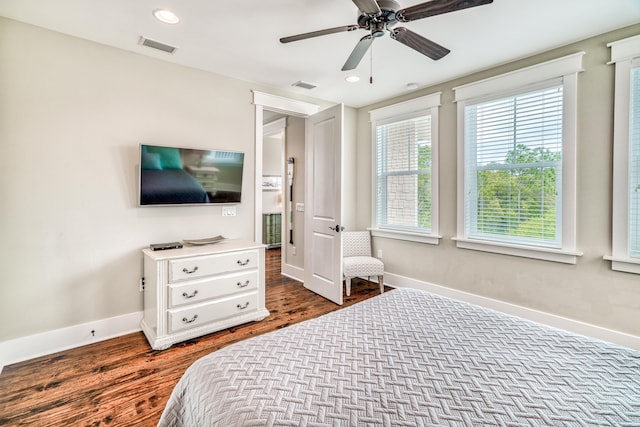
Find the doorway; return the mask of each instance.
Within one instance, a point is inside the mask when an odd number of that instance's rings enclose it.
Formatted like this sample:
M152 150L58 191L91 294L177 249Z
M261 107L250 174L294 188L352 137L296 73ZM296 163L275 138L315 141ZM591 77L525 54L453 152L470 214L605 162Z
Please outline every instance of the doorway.
M281 248L285 238L285 230L282 226L286 212L284 192L286 188L285 170L284 166L287 118L277 113L265 111L263 129L262 188L255 191L262 191L262 242L269 249Z
M284 128L284 146L280 164L282 180L281 227L281 274L302 282L304 281L304 196L305 170L304 166L305 146L305 118L319 111L319 106L305 102L292 100L255 91L253 95L255 108L256 160L255 204L256 208L255 229L255 241L262 241L264 233L263 205L266 199L278 198L274 192L262 191L263 179L267 179L262 159L271 155L267 152L270 142L265 143L265 136L277 134L279 128ZM293 186L289 186L287 169L289 157L293 159ZM283 122L276 124L281 118Z
M288 240L284 239L282 273L304 283L307 288L338 304L342 304L342 254L340 232L345 229L343 213L343 194L354 195L351 191L344 193L343 171L345 123L345 108L341 103L320 112L317 105L253 91L256 116L256 188L260 190L263 170L262 161L264 154L264 111L271 111L288 115L291 122L298 117L304 138L300 138L300 151L293 175L297 186L291 184L289 196L297 199L295 204L289 203L289 209L285 209L285 218L288 214L291 222L288 231L292 233ZM261 210L256 208L255 237L261 237L263 229ZM293 164L296 157L290 156L291 139L286 135L285 155ZM257 207L262 205L262 191L255 191ZM290 257L298 256L302 263L299 267L290 263ZM355 136L355 128L350 126L348 134ZM301 187L302 197L296 197L296 189ZM355 109L353 112L350 123L355 123ZM301 171L301 158L306 171ZM297 222L293 218L303 219L304 223ZM348 152L356 145L352 143ZM304 255L300 255L300 249L304 250ZM301 238L307 241L300 242Z

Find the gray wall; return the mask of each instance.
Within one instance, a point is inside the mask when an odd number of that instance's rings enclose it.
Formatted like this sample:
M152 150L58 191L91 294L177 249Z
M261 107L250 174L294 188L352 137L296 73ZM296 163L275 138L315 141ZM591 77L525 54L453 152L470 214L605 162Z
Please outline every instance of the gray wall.
M0 17L0 262L0 341L12 339L142 310L142 295L137 288L142 272L141 249L151 243L215 236L254 239L255 196L254 191L255 112L251 89L294 98L295 95L154 59L9 20ZM220 207L182 207L140 208L136 206L138 148L140 143L228 149L245 152L243 198L235 217L222 217Z
M374 248L383 250L386 271L399 275L480 295L634 335L640 335L640 276L612 271L609 262L602 259L603 255L611 255L612 146L614 67L606 64L611 58L607 43L640 33L640 24L630 27L466 77L457 79L399 98L358 109L358 224L363 227L370 225L371 211L371 132L368 110L442 90L442 105L440 111L440 199L441 244L436 246L379 238L374 241ZM578 140L577 188L578 192L577 237L578 249L584 252L576 266L460 249L450 239L456 235L456 106L453 102L454 87L574 53L586 51L583 64L586 71L579 74Z

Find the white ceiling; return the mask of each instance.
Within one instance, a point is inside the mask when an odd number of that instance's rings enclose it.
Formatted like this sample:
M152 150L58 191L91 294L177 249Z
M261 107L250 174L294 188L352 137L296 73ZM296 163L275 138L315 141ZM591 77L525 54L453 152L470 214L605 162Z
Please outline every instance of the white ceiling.
M281 45L280 37L356 23L357 8L351 0L188 0L0 0L0 15L60 32L168 61L339 103L359 107L405 93L409 82L424 87L554 48L595 35L640 22L640 0L496 0L491 4L402 24L408 28L450 49L451 54L435 62L386 36L375 40L372 61L368 53L354 72L342 72L341 68L357 41L367 33L363 30L329 35ZM152 10L168 7L181 17L178 25L162 24L152 16ZM172 55L137 44L140 35L177 47ZM290 86L300 80L317 85L316 89L308 90ZM346 74L358 74L362 79L355 84L345 82ZM422 0L399 0L403 8L417 4ZM374 83L368 83L372 62Z

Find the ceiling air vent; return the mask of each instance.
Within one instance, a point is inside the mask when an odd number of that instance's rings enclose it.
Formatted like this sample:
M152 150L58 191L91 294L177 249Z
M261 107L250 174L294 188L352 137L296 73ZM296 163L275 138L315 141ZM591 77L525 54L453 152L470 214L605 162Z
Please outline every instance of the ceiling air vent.
M177 47L172 46L167 44L152 40L141 36L138 42L138 44L166 52L172 54L177 50Z
M297 81L297 82L292 84L292 86L294 86L310 90L316 88L317 86L310 83L305 82L301 81Z

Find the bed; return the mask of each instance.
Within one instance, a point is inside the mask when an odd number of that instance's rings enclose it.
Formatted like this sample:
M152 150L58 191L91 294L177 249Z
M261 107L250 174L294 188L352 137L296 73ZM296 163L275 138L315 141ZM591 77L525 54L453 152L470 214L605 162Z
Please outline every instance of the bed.
M159 422L159 426L357 426L366 425L401 426L640 426L640 352L556 329L494 311L414 289L395 289L360 303L308 321L228 346L202 358L189 367L174 389Z

